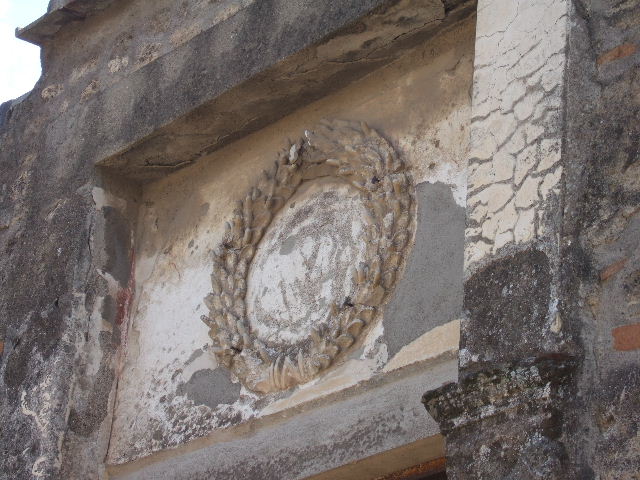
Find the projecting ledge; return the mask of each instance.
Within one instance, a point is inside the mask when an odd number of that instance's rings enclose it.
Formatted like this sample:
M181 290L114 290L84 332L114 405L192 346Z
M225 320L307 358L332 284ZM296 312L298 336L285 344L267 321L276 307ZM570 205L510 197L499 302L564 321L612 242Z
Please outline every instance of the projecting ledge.
M368 0L319 3L312 0L302 0L285 6L282 2L251 2L235 14L121 81L95 102L134 106L121 116L119 130L109 138L96 137L94 162L115 169L119 174L139 180L158 178L185 166L240 138L258 130L391 62L443 29L473 14L475 1L457 3L457 7L449 11L441 0ZM145 88L148 84L158 85L153 89Z
M190 444L129 463L108 467L112 478L123 480L209 478L268 480L273 478L346 480L375 478L409 466L439 458L444 455L444 445L435 421L426 415L420 403L420 394L425 388L434 389L457 378L457 363L455 359L444 357L438 361L417 365L403 373L388 374L360 393L342 392L326 399L259 419L250 425L226 429L208 438L195 441Z
M54 0L49 7L48 12L24 28L16 28L16 37L31 43L41 46L56 35L60 31L65 29L74 23L83 20L89 16L104 9L119 0Z

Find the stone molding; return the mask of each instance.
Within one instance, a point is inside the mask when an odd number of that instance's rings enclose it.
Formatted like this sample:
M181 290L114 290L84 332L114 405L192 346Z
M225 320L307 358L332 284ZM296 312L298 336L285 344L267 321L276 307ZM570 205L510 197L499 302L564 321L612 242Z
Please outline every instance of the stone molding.
M557 355L524 360L506 364L465 376L456 384L450 384L425 394L422 401L431 415L438 423L447 443L447 475L452 479L473 478L520 479L524 480L547 479L565 480L584 477L576 476L568 454L564 423L567 419L567 405L573 401L579 361L576 357Z
M478 372L461 379L458 383L450 383L436 390L425 393L422 401L429 413L439 424L442 432L446 435L452 431L488 417L495 416L524 407L540 411L550 406L565 394L577 364L572 357L559 356L552 358L531 359L494 368L494 369Z
M262 393L284 390L310 380L334 363L338 357L346 352L378 317L378 308L385 302L395 285L414 231L416 214L415 185L406 165L384 138L363 123L337 121L324 123L282 151L273 168L267 171L237 206L222 243L213 253L212 293L204 299L210 313L201 319L209 326L215 354L219 363L229 368L248 389ZM366 245L366 265L354 265L355 292L353 298L335 300L325 322L313 328L309 337L292 345L280 345L259 339L248 322L246 310L247 276L258 245L274 217L304 182L329 177L346 182L359 190L371 220L363 241Z

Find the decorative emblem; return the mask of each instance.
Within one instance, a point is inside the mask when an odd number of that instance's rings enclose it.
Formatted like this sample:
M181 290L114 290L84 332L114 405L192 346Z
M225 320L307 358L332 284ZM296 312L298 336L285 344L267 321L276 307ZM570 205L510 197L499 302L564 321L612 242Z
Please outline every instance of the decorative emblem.
M213 253L212 292L204 300L211 313L201 318L210 329L209 334L213 341L213 350L219 362L229 368L248 389L262 393L284 390L310 380L326 369L348 350L377 318L379 307L383 305L394 286L414 230L416 205L414 199L415 186L406 166L386 140L364 123L335 121L324 123L282 152L272 169L264 174L238 205L227 227L223 242ZM246 295L249 270L260 241L276 215L304 182L310 182L323 178L345 182L358 190L369 218L364 236L366 262L353 266L354 292L352 297L334 299L327 319L313 327L307 338L286 346L258 338L247 317Z

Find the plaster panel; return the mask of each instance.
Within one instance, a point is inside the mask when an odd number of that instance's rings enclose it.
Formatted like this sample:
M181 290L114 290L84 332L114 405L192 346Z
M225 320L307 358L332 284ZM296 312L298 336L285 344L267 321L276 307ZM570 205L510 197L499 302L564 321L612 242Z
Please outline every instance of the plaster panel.
M393 354L431 330L459 318L462 293L462 241L464 225L465 174L473 51L473 21L468 21L451 29L392 64L330 96L316 102L166 178L145 186L136 241L136 293L126 343L126 360L121 369L108 462L119 465L205 436L214 438L227 428L279 415L295 407L367 390L369 380L397 374L412 361L397 359L390 374L382 373ZM413 322L410 303L381 311L381 316L347 356L317 379L289 390L262 396L242 387L226 368L216 363L206 325L198 319L208 312L203 300L211 290L212 252L223 240L226 221L230 220L236 204L255 184L261 171L270 167L288 138L297 139L327 117L364 121L387 139L400 157L409 165L418 189L432 194L417 197L418 218L426 218L411 254L438 260L438 245L460 245L457 285L455 262L450 262L451 282L441 289L454 300L444 307L426 302L423 320ZM318 310L290 294L298 288L301 296L306 295L304 282L296 286L308 258L303 254L306 241L313 252L325 252L314 260L328 268L314 271L308 288L315 288L325 280L332 295L348 296L350 287L344 273L361 260L362 248L358 240L364 215L352 188L315 180L299 200L292 199L266 236L274 240L260 245L253 268L248 287L253 310L280 312L286 300L297 301L306 319L286 334L295 336L320 318ZM414 286L408 297L425 295L438 272L423 271L417 274L401 265L401 280L393 295L400 295L403 280ZM437 227L428 224L445 203L452 227L434 241ZM441 355L457 350L457 335L434 335L442 345L432 350ZM275 291L278 284L286 287L270 305L260 294L266 289ZM417 368L427 373L435 356L427 354ZM322 216L296 214L325 205ZM285 338L264 324L262 334ZM298 230L304 234L287 241ZM439 309L438 315L431 315L428 309ZM285 253L294 245L295 256ZM285 270L283 260L291 262ZM324 217L332 229L322 223Z
M418 212L416 242L422 248L415 248L410 254L405 274L400 282L396 293L389 303L385 312L385 341L390 356L394 356L424 333L452 320L452 312L462 313L462 296L453 294L460 286L460 273L463 269L464 231L465 218L463 209L456 204L452 190L447 186L441 183L430 184L425 182L417 187L418 202L421 207Z

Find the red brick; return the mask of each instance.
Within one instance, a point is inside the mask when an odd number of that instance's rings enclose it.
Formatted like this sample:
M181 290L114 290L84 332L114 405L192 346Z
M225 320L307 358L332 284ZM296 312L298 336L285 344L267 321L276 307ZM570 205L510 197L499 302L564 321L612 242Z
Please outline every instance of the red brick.
M603 269L600 274L600 280L605 281L612 276L619 272L623 268L626 263L628 259L625 258L614 263Z
M627 325L613 329L612 334L614 341L614 349L621 351L630 351L640 349L640 323L629 325Z
M637 48L636 44L630 43L625 43L614 48L606 52L600 56L597 60L597 64L601 65L617 60L627 57L631 55L636 52Z

